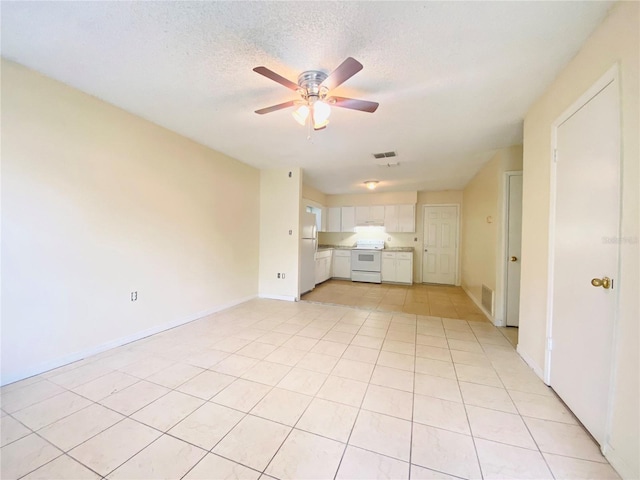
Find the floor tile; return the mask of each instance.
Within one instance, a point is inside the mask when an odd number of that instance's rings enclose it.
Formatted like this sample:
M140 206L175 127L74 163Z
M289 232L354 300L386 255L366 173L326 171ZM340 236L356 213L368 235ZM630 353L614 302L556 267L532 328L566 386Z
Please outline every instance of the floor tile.
M540 452L513 446L492 442L487 440L477 439L476 446L484 478L488 480L493 479L502 479L506 480L517 479L529 479L533 480L548 479L554 479L546 464Z
M273 386L277 385L291 369L289 366L281 364L265 361L261 361L245 373L242 377L243 379Z
M2 460L0 463L0 477L7 480L18 478L38 468L62 454L62 452L35 434L31 434L1 448L0 453Z
M401 390L409 392L413 392L414 386L414 376L413 372L386 367L381 365L376 365L370 382L373 384Z
M145 378L169 367L176 362L153 355L120 368L118 370L141 379Z
M510 413L518 413L516 408L506 390L500 388L464 382L459 382L460 387L462 394L464 403L468 405L473 405L491 409L498 410Z
M467 406L467 412L473 436L477 438L481 438L524 448L536 450L538 449L521 417L519 415L472 406Z
M413 421L427 425L465 434L470 435L469 425L464 405L458 402L415 394L414 402Z
M464 478L480 478L480 470L472 438L469 436L420 424L414 422L413 427L412 452L412 463L434 470Z
M502 387L502 384L495 371L492 367L484 366L477 366L458 364L454 364L458 380L462 382L462 381L497 387Z
M296 368L301 368L317 372L326 374L330 373L338 361L338 357L317 353L309 352L297 363Z
M237 411L214 403L207 402L168 431L169 434L207 450L212 448L244 417L243 413Z
M327 375L302 369L295 367L279 382L277 386L284 389L290 390L307 395L315 395L320 389L327 377Z
M543 455L556 480L592 479L603 480L619 480L620 478L616 471L607 463L602 463L583 460L562 456L545 453Z
M280 347L271 354L264 359L267 361L290 366L294 366L306 355L306 351L297 350L292 348L284 347Z
M308 479L320 479L333 478L337 470L345 447L342 443L305 432L294 429L286 440L265 471L265 473L283 480Z
M350 406L317 398L313 400L296 425L297 429L320 435L345 443L348 439L355 420L358 413L358 409Z
M589 436L581 426L562 423L525 417L524 420L539 448L542 452L561 455L598 462L606 462L594 440Z
M367 388L367 383L330 375L325 382L317 394L317 397L357 407L361 405L363 399Z
M227 435L212 451L228 459L258 470L263 471L271 459L278 450L292 428L260 418L248 415L237 425Z
M38 434L63 451L67 451L120 421L124 418L122 415L97 404L93 404L89 406L55 422L40 430Z
M479 343L476 341L475 337L472 333L468 336L465 335L465 338L470 338L471 340L456 339L455 337L451 337L449 334L447 334L449 347L453 351L463 351L473 353L477 353L484 354L483 350Z
M336 480L383 480L387 479L402 480L409 478L409 464L405 462L371 452L352 446L348 446L340 465L336 478Z
M428 358L441 361L452 362L451 354L448 348L444 348L427 345L416 345L416 356L424 358Z
M171 390L164 387L142 380L137 383L103 399L99 403L124 415L130 415L166 394Z
M274 388L251 410L251 414L257 416L270 420L292 426L296 423L312 400L312 397L288 390L278 388Z
M70 451L69 455L98 473L105 476L159 437L161 433L149 427L129 419L125 419Z
M290 339L292 335L276 332L268 332L259 338L259 342L274 345L278 347Z
M206 400L208 400L236 380L236 377L212 371L205 370L181 385L176 389L180 392Z
M409 461L410 448L411 442L411 422L382 414L361 410L355 423L349 444L395 458L400 460Z
M13 418L5 414L0 420L0 447L4 446L28 435L33 432L31 430Z
M392 416L408 420L412 420L413 397L412 393L400 390L374 385L369 385L363 402L362 407L367 410Z
M458 381L453 379L429 375L425 375L420 373L415 373L415 393L451 401L462 402Z
M348 347L348 345L340 343L324 340L320 340L309 352L315 353L333 356L340 358L344 352Z
M138 378L119 371L114 371L103 376L74 388L74 392L93 401L98 401L108 396L116 393L139 381Z
M265 343L256 342L252 342L236 352L238 355L242 355L248 357L262 360L270 354L277 349L277 346Z
M453 363L438 360L416 357L415 364L415 371L418 373L441 377L445 378L456 379L456 374Z
M540 395L515 391L511 391L510 395L518 410L521 415L531 417L576 425L576 421L571 413L558 399L552 396Z
M8 413L12 413L57 395L65 392L65 389L60 386L46 380L42 380L19 388L17 388L1 394L2 409Z
M226 459L214 454L207 454L182 480L215 480L219 479L238 480L256 480L260 477L260 473L244 466Z
M101 478L100 476L67 455L62 455L46 464L22 478L24 480L76 480L80 479L85 480L97 480Z
M248 412L271 390L270 386L259 383L241 379L238 379L211 399L212 402L232 408L244 412Z
M240 377L260 361L257 359L233 354L211 367L211 370L228 375Z
M284 343L282 346L287 348L291 348L295 350L298 350L306 352L310 351L318 342L318 339L315 339L298 335L295 335ZM325 340L331 340L329 337Z
M375 366L372 364L346 359L340 359L331 373L332 375L359 381L368 382Z
M378 348L371 348L363 347L355 345L350 345L343 354L342 358L375 364L377 359L380 352Z
M350 333L334 331L329 331L323 338L324 340L331 341L339 343L348 344L352 341L355 335Z
M493 368L492 364L490 360L484 353L480 353L464 351L451 350L451 354L454 364L463 364L476 366L481 367L486 367Z
M205 455L206 451L182 441L167 435L164 435L137 454L109 475L109 479L138 480L145 480L151 478L180 478L196 464Z
M113 370L97 364L87 364L79 367L59 375L55 375L48 378L50 381L68 389L71 389L95 379L111 372Z
M14 413L13 416L27 427L33 430L37 430L79 410L91 404L90 401L74 393L67 391L36 404Z
M217 350L213 349L207 349L202 352L200 352L192 356L188 357L184 359L184 363L198 367L202 368L207 369L218 363L222 360L230 355L230 353Z
M213 344L211 348L218 350L230 353L234 353L250 343L251 343L251 340L234 337L228 337Z
M411 464L411 480L456 480L460 478L440 472L415 465Z
M176 391L172 391L133 414L131 418L162 431L167 431L203 404L203 400Z
M408 371L414 371L415 357L411 355L407 355L383 350L381 351L376 364L388 367Z

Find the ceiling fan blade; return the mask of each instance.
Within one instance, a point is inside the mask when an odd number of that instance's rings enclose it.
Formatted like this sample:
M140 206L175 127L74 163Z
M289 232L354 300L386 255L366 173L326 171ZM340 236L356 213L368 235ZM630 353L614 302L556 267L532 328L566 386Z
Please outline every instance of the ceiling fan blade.
M295 102L293 101L289 101L287 102L275 105L261 109L255 111L255 113L260 114L264 114L268 113L293 106L294 106Z
M326 87L329 91L340 85L364 68L361 63L349 56L345 61L334 70L321 84L321 86Z
M374 102L342 97L334 97L336 96L328 98L328 103L333 106L357 110L371 113L375 112L380 103Z
M279 83L284 86L295 91L301 88L297 84L287 79L267 68L263 66L255 67L255 68L252 70L274 81Z

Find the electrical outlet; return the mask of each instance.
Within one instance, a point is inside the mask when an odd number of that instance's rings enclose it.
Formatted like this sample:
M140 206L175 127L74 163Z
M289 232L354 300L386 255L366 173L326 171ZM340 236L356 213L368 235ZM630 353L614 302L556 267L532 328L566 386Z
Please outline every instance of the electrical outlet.
M132 302L135 301L137 301L137 291L132 291L130 297Z

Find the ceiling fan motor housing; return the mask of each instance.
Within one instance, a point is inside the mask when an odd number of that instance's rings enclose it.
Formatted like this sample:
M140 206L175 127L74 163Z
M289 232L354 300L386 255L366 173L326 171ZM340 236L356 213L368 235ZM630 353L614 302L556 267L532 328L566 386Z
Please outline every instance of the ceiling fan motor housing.
M298 80L298 84L300 88L299 92L305 99L312 103L318 100L323 100L329 91L324 87L319 86L329 76L325 73L320 71L310 70L312 71L306 71L299 75Z

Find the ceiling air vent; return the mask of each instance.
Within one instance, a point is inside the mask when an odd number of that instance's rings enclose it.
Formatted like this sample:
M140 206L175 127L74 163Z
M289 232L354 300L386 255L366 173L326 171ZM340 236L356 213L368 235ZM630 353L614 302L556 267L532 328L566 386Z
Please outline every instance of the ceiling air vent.
M374 158L379 159L395 157L397 156L397 153L393 151L391 151L387 152L373 153Z

